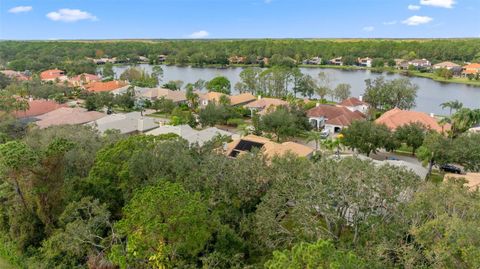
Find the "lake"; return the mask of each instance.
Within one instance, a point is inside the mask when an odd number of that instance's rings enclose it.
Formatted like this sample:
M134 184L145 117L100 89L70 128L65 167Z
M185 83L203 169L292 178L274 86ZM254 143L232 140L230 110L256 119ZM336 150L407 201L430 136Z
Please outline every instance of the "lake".
M437 82L430 79L414 77L410 77L411 81L419 86L416 102L418 104L414 110L444 115L448 114L448 110L442 110L440 106L441 103L453 100L458 100L463 103L466 107L475 108L480 108L480 87L476 87L462 84L446 83ZM202 68L169 66L162 66L164 74L162 83L172 80L181 80L185 83L193 83L199 79L210 80L217 76L226 76L231 82L232 87L240 80L239 75L243 68L239 67L235 68L226 68L222 69L216 68ZM368 70L354 70L350 71L337 69L305 68L301 68L301 72L312 75L315 79L319 72L325 72L333 78L332 86L342 83L347 83L352 86L351 91L353 96L359 96L363 94L365 89L365 79L374 79L382 75L389 79L394 79L404 77L398 74L381 74L372 72ZM115 66L114 70L117 77L129 66ZM144 69L148 72L152 72L152 66L147 64L142 64L137 66Z

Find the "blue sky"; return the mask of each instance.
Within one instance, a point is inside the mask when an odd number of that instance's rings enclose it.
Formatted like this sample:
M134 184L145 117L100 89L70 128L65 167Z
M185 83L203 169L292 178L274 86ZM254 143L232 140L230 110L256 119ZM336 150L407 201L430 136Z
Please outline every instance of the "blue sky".
M480 37L480 0L0 0L0 39L105 39L128 38L364 38L382 37L387 38Z

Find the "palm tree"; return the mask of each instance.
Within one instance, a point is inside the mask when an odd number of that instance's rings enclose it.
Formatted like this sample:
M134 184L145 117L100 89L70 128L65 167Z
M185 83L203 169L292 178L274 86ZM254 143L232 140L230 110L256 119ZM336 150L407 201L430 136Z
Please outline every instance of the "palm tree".
M307 142L315 141L315 151L318 151L319 149L319 144L322 139L322 136L320 132L314 131L310 131L306 133L307 137L306 138Z
M461 108L451 117L452 121L452 131L454 136L456 135L464 132L471 128L480 123L480 109Z
M453 110L457 111L463 108L463 103L457 100L453 100L455 101L451 101L445 102L439 105L443 108L441 109L449 108L450 114L451 116Z

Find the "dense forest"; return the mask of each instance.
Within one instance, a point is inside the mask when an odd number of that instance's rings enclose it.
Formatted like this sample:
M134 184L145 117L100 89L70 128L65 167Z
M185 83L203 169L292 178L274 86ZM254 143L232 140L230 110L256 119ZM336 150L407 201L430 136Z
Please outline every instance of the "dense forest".
M92 58L107 57L116 57L120 60L134 62L141 56L148 57L152 63L156 63L158 55L167 55L167 63L183 65L188 64L200 65L211 64L224 65L228 63L228 58L233 55L246 57L245 63L256 63L258 59L265 57L277 59L280 63L285 58L296 60L298 63L305 59L318 56L327 59L340 56L380 58L387 60L398 58L426 58L433 62L448 61L466 62L480 59L480 39L412 40L312 40L288 39L286 40L186 40L118 41L8 41L0 42L0 65L20 71L28 70L36 72L47 68L71 66L88 57Z

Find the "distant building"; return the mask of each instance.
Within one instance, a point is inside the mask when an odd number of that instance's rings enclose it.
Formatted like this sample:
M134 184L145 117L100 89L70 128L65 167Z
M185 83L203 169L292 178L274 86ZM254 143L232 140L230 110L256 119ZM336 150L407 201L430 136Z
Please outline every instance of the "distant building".
M316 130L325 130L332 134L338 133L343 129L351 125L351 123L357 120L365 120L365 115L358 111L352 111L346 107L342 106L338 106L321 104L317 104L317 106L307 111L307 116L309 119L309 121Z
M422 124L430 129L441 133L450 129L450 125L441 126L438 121L433 114L429 115L426 113L406 110L402 110L398 108L395 108L386 112L380 117L374 123L386 125L389 129L394 130L402 126L417 122Z
M330 60L329 59L329 64L334 65L342 66L344 65L343 61L343 57L336 57L338 58L334 58Z
M446 61L447 62L443 62L433 65L433 69L435 70L440 69L445 69L452 70L460 68L461 70L461 66L452 62Z
M359 66L366 67L372 67L372 65L373 59L372 59L368 57L364 58L358 58L357 61Z
M227 95L217 92L211 92L203 93L199 91L195 92L198 93L200 106L204 107L213 102L214 103L219 103L220 100L222 96L227 96Z
M410 68L410 66L412 66L416 69L420 70L421 69L429 69L432 67L431 62L425 59L414 59L416 60L405 61L399 64L399 68L401 69L405 69L406 70Z
M69 79L68 81L74 86L75 86L79 87L93 82L97 82L101 81L101 77L97 75L93 74L84 73L70 78Z
M308 59L303 61L303 64L308 65L320 65L322 62L322 58L318 57L314 57L310 59Z
M246 57L240 56L232 56L228 58L230 64L244 64L246 61Z
M54 81L58 80L60 81L64 81L68 79L66 75L65 76L65 71L57 69L53 69L49 70L46 70L40 73L40 79L43 81Z
M166 61L167 60L167 56L165 55L159 55L158 58L158 62L162 63Z
M30 79L30 77L25 74L25 73L12 70L1 70L0 73L4 73L3 74L11 79L19 81L25 81Z

